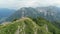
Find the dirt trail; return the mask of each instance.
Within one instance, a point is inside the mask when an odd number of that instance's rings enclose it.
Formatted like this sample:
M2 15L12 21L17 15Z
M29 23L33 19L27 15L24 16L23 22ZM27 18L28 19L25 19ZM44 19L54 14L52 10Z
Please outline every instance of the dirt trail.
M19 34L20 26L18 26L18 28L15 33L15 34Z

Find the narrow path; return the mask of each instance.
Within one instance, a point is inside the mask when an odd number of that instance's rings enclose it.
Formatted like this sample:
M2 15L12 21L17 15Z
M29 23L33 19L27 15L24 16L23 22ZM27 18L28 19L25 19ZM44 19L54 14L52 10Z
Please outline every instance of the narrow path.
M34 34L37 34L37 29L36 24L34 28L33 31L34 29Z
M19 34L20 26L18 26L18 28L15 33L15 34Z
M46 24L46 30L48 33L48 26Z
M20 34L21 31L23 31L22 34L25 34L24 27L25 29L25 25L23 25L21 30L19 25L15 33L13 34Z

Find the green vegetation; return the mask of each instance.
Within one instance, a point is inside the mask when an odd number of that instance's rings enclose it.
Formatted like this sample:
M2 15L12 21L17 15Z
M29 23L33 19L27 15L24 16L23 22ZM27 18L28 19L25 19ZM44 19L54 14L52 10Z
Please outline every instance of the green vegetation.
M14 19L16 20L12 20L14 21L8 24L2 25L0 25L0 34L60 34L60 29L59 29L54 25L50 22L46 20L45 19L40 17L41 18L28 18L24 17L26 18L22 18L19 20Z

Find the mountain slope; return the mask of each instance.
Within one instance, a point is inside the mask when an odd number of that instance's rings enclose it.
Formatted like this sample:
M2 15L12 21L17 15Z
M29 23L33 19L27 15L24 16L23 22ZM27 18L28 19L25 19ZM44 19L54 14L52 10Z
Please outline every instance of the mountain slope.
M11 23L7 24L0 25L0 34L60 34L60 30L50 23L43 19L43 21L41 18L41 22L39 19L38 22L35 22L33 19L28 18L24 17L26 18L22 18ZM37 19L35 20L37 21ZM39 23L39 24L38 25L38 23ZM50 30L50 28L51 28L51 29Z
M46 7L37 7L36 10L38 10L40 16L41 13L41 16L51 21L57 21L55 20L59 21L60 19L60 15L59 17L60 13L60 7L53 6L50 6Z
M22 8L21 8L18 10L16 12L6 19L6 21L12 21L12 20L21 18L22 16L26 17L29 16L27 17L32 17L36 18L38 15L37 9L36 11L34 8L28 7L29 8L25 7L24 7ZM23 13L24 13L24 14L23 15Z
M54 6L51 6L47 7L39 7L35 8L29 7L23 7L18 10L10 16L4 20L0 22L12 21L15 19L18 19L22 17L22 16L27 17L27 16L30 17L37 18L35 17L40 17L40 16L47 19L47 20L54 21L59 21L60 19L60 15L59 17L60 13L60 9L59 11L60 8ZM23 13L24 13L24 14L23 15Z

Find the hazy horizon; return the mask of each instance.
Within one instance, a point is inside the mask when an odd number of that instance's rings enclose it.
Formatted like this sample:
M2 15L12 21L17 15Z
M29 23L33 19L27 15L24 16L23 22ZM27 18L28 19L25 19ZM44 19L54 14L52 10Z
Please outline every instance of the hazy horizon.
M0 8L6 8L13 9L17 9L23 7L36 7L49 6L55 6L60 7L60 0L0 0Z

